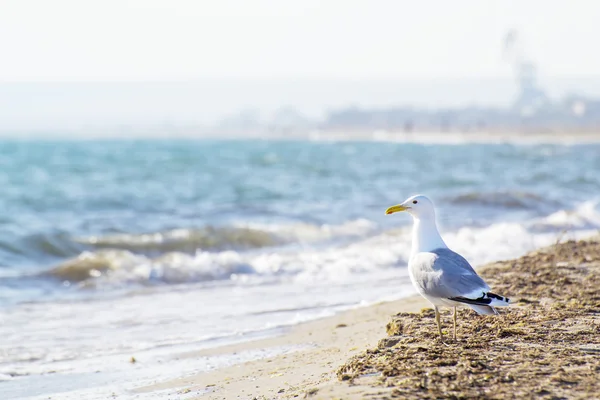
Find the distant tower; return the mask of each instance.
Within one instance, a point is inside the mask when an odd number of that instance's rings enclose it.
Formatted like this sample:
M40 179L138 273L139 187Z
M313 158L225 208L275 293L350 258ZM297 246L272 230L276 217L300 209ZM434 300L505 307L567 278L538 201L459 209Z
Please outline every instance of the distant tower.
M523 49L523 45L519 39L518 31L512 28L506 35L504 41L504 57L513 64L517 82L520 89L520 93L513 104L514 109L524 116L530 116L535 114L541 109L550 104L550 100L544 91L537 85L537 69L534 63L528 60Z

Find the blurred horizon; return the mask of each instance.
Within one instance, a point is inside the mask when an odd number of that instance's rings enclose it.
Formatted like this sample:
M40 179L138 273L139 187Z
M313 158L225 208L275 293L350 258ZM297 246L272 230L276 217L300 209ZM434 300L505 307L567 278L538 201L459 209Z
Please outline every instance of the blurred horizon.
M281 124L293 125L300 130L317 129L334 114L356 110L371 112L400 109L434 113L463 112L467 109L510 110L519 99L521 89L514 78L423 79L419 80L385 79L353 80L345 79L299 79L252 80L248 79L150 82L26 82L0 83L0 137L11 137L30 132L43 136L52 136L62 132L94 130L89 136L103 136L102 130L118 129L120 131L106 136L137 132L136 136L153 137L152 131L144 133L144 129L153 128L163 129L176 128L201 130L191 136L206 136L206 130L214 131L225 128L243 129L245 123L249 130ZM540 78L539 85L552 103L559 103L570 97L582 97L596 103L595 99L600 98L600 76Z
M81 135L155 135L145 129L183 129L200 136L221 131L243 133L305 131L321 129L447 130L449 125L462 132L485 127L492 129L595 130L600 124L600 55L590 50L592 40L600 34L595 15L600 14L600 3L583 1L574 6L565 2L536 0L483 3L473 0L411 2L386 0L371 1L221 1L109 0L95 3L61 0L50 3L39 0L6 0L0 15L0 51L4 55L0 70L0 135L4 137L32 133L44 137L73 131Z

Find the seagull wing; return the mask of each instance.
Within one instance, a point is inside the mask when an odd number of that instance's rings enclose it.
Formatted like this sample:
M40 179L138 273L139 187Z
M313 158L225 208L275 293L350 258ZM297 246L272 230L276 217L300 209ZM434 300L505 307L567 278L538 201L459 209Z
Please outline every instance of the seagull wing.
M427 252L419 253L411 259L409 267L417 288L428 296L446 299L467 304L471 306L505 306L509 305L509 299L490 292L490 288L476 272L466 259L457 253L447 248L442 248Z

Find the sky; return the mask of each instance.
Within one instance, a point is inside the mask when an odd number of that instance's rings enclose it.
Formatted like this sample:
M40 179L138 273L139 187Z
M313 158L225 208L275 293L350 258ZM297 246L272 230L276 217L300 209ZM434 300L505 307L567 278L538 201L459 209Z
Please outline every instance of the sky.
M238 91L225 91L230 99L206 114L214 118L224 115L228 109L244 106L266 107L267 100L252 101L252 94L241 92L257 90L249 82L282 82L268 101L275 104L279 97L291 104L300 103L312 104L315 108L326 108L343 101L376 104L380 90L365 89L365 98L360 98L360 90L355 90L344 99L321 101L325 97L317 92L322 82L332 87L327 92L337 92L330 82L380 82L394 82L399 91L403 82L508 79L514 74L511 64L502 56L503 41L509 29L518 29L525 53L539 66L541 80L599 77L600 52L595 51L596 38L600 37L600 2L594 0L564 1L396 0L194 0L0 0L0 93L8 87L15 99L28 93L19 83L110 82L245 82ZM304 80L312 90L289 100L285 93L296 90L287 84ZM98 108L98 101L83 100L74 93L63 93L65 99ZM506 102L511 90L489 96L489 102ZM446 104L441 90L431 92L432 105ZM482 100L457 93L462 102ZM0 105L10 106L11 98L5 96ZM178 95L182 103L188 97ZM136 111L143 118L142 108Z
M580 0L576 2L559 1L401 0L236 0L52 0L0 0L0 81L147 80L177 80L211 77L410 77L502 76L509 74L509 68L501 62L501 43L508 29L518 27L526 39L528 51L544 68L544 73L550 75L596 74L600 69L600 53L593 50L596 37L600 37L600 2Z

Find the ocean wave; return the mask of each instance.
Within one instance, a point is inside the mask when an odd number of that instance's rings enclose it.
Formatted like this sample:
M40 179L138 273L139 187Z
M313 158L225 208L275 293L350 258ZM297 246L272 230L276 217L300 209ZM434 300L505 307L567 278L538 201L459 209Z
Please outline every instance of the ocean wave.
M156 283L169 283L200 282L227 279L241 279L250 275L263 277L299 274L308 264L309 254L319 254L318 250L298 254L295 250L274 246L291 243L298 245L327 241L332 239L364 237L376 228L375 224L366 220L358 220L339 225L290 224L286 225L262 225L256 224L251 227L210 228L199 231L181 230L145 235L116 235L97 237L77 238L78 242L93 248L55 266L40 275L86 286L99 284ZM248 248L262 250L259 252L245 252ZM331 264L335 263L332 249Z
M85 249L83 246L77 243L73 242L67 234L59 232L54 232L50 233L39 233L20 238L6 237L0 241L0 250L5 253L18 258L36 259L59 258L71 257L78 254Z
M407 226L383 232L374 231L375 225L367 221L359 220L337 226L295 225L266 225L253 227L262 237L277 238L265 243L293 242L297 245L263 247L256 251L200 249L188 253L179 249L152 254L139 252L140 246L157 246L162 250L169 249L162 241L165 236L133 237L139 245L131 237L103 238L102 247L121 243L125 248L97 248L85 251L53 267L38 276L68 282L81 287L122 287L130 285L178 284L229 280L235 284L275 282L285 280L314 281L339 281L361 273L375 273L379 270L406 266L411 244L411 229ZM514 257L565 238L579 238L591 235L600 229L600 202L587 201L570 210L557 211L540 218L523 221L500 222L485 226L466 226L442 232L446 242L452 249L461 253L474 265ZM344 235L353 236L352 240L322 242L325 238L337 238ZM304 241L319 245L303 245ZM251 228L240 228L245 233Z
M583 230L600 230L600 200L590 200L583 203L573 209L565 209L559 210L545 217L533 220L528 224L528 228L534 232L565 232Z
M87 251L110 250L121 250L149 256L157 256L168 253L177 252L193 255L199 250L214 252L230 250L246 251L292 244L312 243L345 238L353 238L365 236L377 228L376 224L366 220L356 220L337 225L300 223L280 224L239 224L227 226L208 226L197 228L181 228L155 232L141 233L124 233L83 236L72 236L62 232L55 232L35 234L16 239L7 237L0 240L0 250L13 257L43 262L54 261L58 259L73 258Z
M161 232L138 234L121 234L81 237L73 238L75 242L88 246L94 249L113 249L128 250L136 253L155 254L170 252L181 252L192 254L199 250L211 251L259 249L293 243L310 243L338 238L362 236L374 230L376 225L366 220L357 220L338 225L321 225L305 223L289 224L249 224L234 226L217 227L211 226L195 229L177 229Z
M58 279L71 283L78 283L83 287L104 284L120 286L132 283L176 283L209 281L228 278L237 273L253 273L252 268L244 264L239 253L232 251L214 253L200 252L194 256L178 252L171 252L155 258L137 254L124 250L106 249L97 251L85 252L76 257L59 264L41 275Z
M199 250L218 251L230 249L245 250L281 245L287 243L287 238L278 236L272 232L256 229L240 227L206 227L195 229L175 229L166 231L147 233L125 233L74 237L62 232L35 234L17 240L11 239L0 242L0 249L17 257L45 261L75 257L85 251L104 250L123 250L138 254L157 255L169 252L180 252L192 254Z
M127 233L96 236L78 237L72 238L76 242L97 249L114 249L129 250L135 252L165 252L176 251L192 253L199 249L212 250L237 249L254 249L282 244L283 240L268 232L256 229L246 228L208 226L198 229L177 229L161 232L134 234Z
M371 221L364 219L357 219L337 225L325 224L320 225L307 223L283 224L250 224L243 227L269 232L284 241L290 243L311 243L339 238L354 238L367 236L377 229L377 224Z
M453 204L460 205L480 206L510 209L521 209L525 210L538 209L542 207L555 206L559 206L550 200L536 194L522 191L499 191L495 192L471 192L462 194L448 198L448 201Z
M82 287L120 287L132 284L145 285L190 283L229 280L236 284L275 282L284 280L311 281L341 281L360 273L376 273L381 270L406 267L411 245L411 229L405 227L361 238L350 242L334 242L326 246L306 246L265 248L257 252L247 252L231 250L210 252L200 250L192 254L171 251L155 257L117 249L103 249L84 252L78 256L56 266L43 275L55 279L72 282ZM600 214L597 209L598 203L587 202L572 210L550 214L544 218L521 222L502 222L483 227L463 227L454 231L444 231L443 235L448 245L465 256L474 265L514 257L565 238L579 238L591 235L600 229ZM572 228L565 234L564 229L568 226ZM561 219L563 215L569 215L566 220Z

